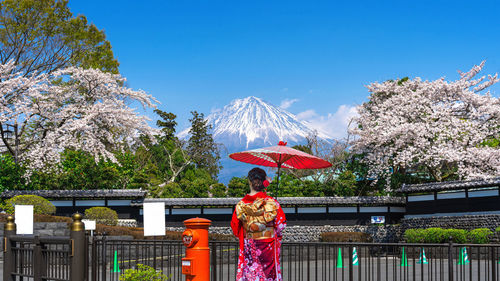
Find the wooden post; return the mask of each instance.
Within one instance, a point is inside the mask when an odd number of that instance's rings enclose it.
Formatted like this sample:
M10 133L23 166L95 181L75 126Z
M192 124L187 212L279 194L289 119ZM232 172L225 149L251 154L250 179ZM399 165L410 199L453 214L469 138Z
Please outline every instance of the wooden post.
M33 271L34 281L42 281L43 268L45 267L45 264L43 260L42 254L42 250L40 240L38 235L34 237L34 242L33 240L34 245L33 252Z
M16 226L14 222L14 216L8 216L7 221L4 227L4 234L3 249L4 253L3 270L3 281L14 281L14 276L13 278L12 272L15 270L14 265L14 257L12 253L13 242L10 239L10 237L16 234Z
M71 266L70 281L85 281L85 270L87 270L85 267L85 253L86 255L85 241L86 237L85 236L84 225L82 221L82 215L76 212L73 216L73 221L70 227Z

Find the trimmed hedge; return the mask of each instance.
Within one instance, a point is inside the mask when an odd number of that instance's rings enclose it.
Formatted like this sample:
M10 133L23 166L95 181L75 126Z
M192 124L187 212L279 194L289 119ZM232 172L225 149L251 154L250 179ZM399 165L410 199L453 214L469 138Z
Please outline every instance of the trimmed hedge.
M454 243L462 244L466 243L485 244L490 242L490 238L493 233L491 230L484 228L476 229L469 231L461 229L453 229L431 228L426 229L410 229L406 230L404 234L404 238L407 243L444 243L448 242L450 237L451 237Z
M135 227L115 226L111 226L99 224L96 227L96 232L100 234L104 233L108 236L131 236L135 239L158 240L182 240L182 232L178 231L166 231L165 236L144 237L143 233L143 228ZM232 235L227 235L221 234L209 233L209 241L234 241L237 239Z
M47 215L41 215L35 214L34 217L34 222L63 222L70 223L72 222L72 218L68 217L55 216ZM7 221L7 217L11 215L8 214L0 214L0 223L6 223Z
M469 233L469 240L471 243L480 244L486 244L490 242L490 239L494 232L487 228L479 228L477 229L471 230Z
M371 242L372 240L371 236L369 234L361 232L323 232L325 233L321 233L321 238L319 239L323 242Z
M14 214L15 209L15 205L33 205L34 214L45 215L51 215L55 213L56 209L54 205L48 200L42 197L35 195L19 195L4 201L6 202L2 205L2 209L9 214Z
M116 211L106 207L91 207L93 208L86 209L85 212L85 219L96 220L96 223L101 224L107 225L116 226L118 222L118 216L116 212Z

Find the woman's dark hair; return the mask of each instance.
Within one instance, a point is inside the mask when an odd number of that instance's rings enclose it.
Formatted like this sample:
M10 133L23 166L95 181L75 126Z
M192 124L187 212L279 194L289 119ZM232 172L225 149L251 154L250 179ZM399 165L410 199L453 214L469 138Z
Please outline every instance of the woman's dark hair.
M266 180L266 173L263 169L259 168L254 168L248 172L248 178L251 184L252 188L256 191L261 191L265 189L264 185L263 184L264 180Z

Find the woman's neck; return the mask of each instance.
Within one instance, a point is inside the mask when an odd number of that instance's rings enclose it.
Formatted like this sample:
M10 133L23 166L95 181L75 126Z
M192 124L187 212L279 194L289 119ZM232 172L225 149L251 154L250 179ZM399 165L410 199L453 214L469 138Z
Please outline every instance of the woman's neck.
M251 192L247 194L251 196L252 196L258 193L258 191L252 190L249 191Z

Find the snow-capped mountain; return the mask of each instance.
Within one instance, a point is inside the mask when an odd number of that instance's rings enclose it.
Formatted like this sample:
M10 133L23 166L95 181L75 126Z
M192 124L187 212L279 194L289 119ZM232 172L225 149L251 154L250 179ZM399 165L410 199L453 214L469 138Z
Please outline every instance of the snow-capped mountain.
M259 98L251 96L243 99L237 99L207 117L208 124L212 125L214 139L218 142L224 144L231 154L233 149L248 149L256 147L276 145L281 140L288 142L290 144L304 143L306 136L310 134L312 130L307 123L300 121L291 113L283 109L266 102ZM179 137L183 138L187 137L189 128L179 134ZM320 137L326 138L320 131Z
M208 124L212 125L213 130L212 132L215 141L224 145L226 149L221 156L221 162L223 169L219 175L219 180L225 184L234 176L244 176L252 166L232 160L227 155L231 153L261 147L277 145L278 141L285 141L290 146L297 144L304 144L308 135L313 132L308 124L297 119L295 115L283 109L273 105L257 97L250 96L246 98L233 100L232 102L221 109L207 116ZM189 128L180 133L177 137L187 139ZM328 139L324 133L318 132L320 138Z

